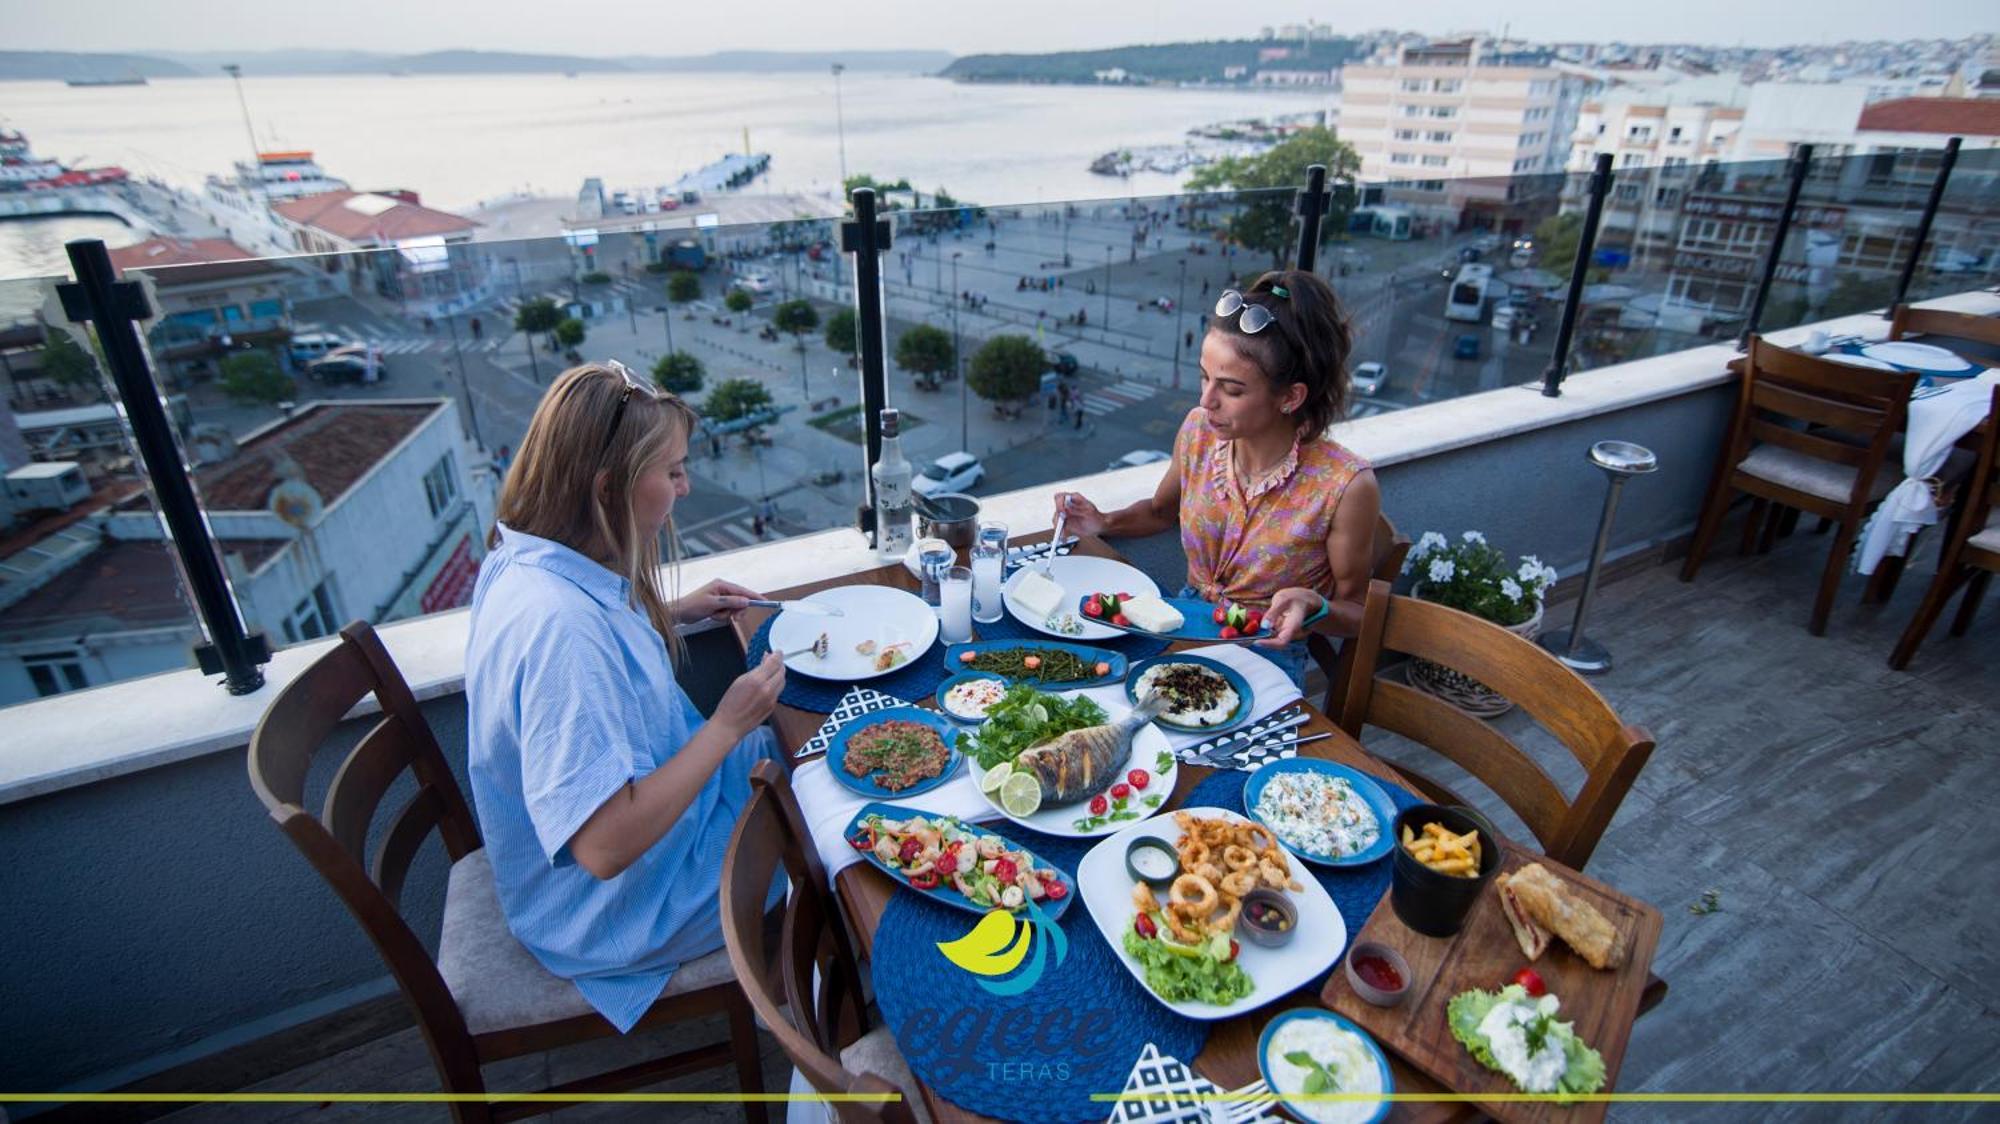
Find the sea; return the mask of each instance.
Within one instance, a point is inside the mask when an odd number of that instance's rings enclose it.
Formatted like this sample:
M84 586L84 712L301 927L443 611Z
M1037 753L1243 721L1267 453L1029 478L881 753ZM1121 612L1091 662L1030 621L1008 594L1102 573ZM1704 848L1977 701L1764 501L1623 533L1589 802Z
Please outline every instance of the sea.
M1030 204L1172 193L1186 176L1147 172L1120 179L1090 173L1089 163L1110 150L1178 143L1196 126L1328 109L1333 95L1282 90L1178 89L958 83L929 76L847 71L838 83L828 74L646 74L244 77L242 91L258 149L311 149L327 172L364 189L409 188L429 204L457 211L519 193L573 198L587 176L601 178L607 190L665 184L730 152L770 152L772 169L751 192L835 192L844 169L980 203ZM36 154L73 166L121 165L133 173L197 191L210 174L227 174L252 148L242 109L228 77L154 80L147 86L72 88L58 82L0 82L0 124L26 133ZM0 279L63 271L62 242L79 231L115 242L141 239L112 219L0 221Z

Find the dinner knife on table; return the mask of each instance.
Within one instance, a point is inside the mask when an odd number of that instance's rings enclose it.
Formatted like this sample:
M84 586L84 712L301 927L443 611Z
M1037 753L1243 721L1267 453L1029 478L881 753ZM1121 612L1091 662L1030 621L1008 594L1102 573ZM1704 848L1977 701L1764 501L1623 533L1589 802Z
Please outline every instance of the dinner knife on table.
M746 601L749 606L777 609L781 611L797 611L810 615L843 617L844 613L840 608L802 600L783 601L753 598Z

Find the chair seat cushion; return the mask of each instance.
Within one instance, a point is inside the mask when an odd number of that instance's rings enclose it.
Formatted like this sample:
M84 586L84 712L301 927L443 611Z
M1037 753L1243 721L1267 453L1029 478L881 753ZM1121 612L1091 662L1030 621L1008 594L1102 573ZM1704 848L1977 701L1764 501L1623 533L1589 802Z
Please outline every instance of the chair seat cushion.
M2000 507L1996 507L1991 514L1985 527L1967 540L1967 545L1990 552L2000 553Z
M550 973L510 931L497 896L488 853L482 848L455 862L449 872L438 960L439 972L458 1005L472 1035L479 1035L595 1014L595 1010L570 981ZM704 988L733 978L725 949L682 964L669 981L662 998Z
M1736 466L1736 472L1836 503L1848 503L1858 474L1858 468L1809 456L1779 445L1765 444L1755 449ZM1899 474L1887 464L1877 474L1868 497L1869 502L1879 501L1899 478Z
M884 1026L873 1029L842 1050L839 1059L842 1068L851 1073L871 1073L900 1089L918 1121L928 1124L931 1119L912 1073L888 1028Z

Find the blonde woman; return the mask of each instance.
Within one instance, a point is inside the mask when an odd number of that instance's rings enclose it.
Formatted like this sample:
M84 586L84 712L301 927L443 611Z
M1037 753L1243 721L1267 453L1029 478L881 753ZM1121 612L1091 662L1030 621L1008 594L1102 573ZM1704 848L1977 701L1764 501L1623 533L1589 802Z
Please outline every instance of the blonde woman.
M735 615L757 593L721 580L671 600L660 586L659 540L689 483L685 465L696 415L675 396L655 391L618 363L574 367L557 378L536 410L501 492L493 541L474 592L466 666L470 779L500 901L512 931L551 973L573 980L589 1003L624 1032L655 1002L679 964L723 947L717 904L721 859L757 761L778 755L765 722L784 683L784 667L775 655L736 679L705 721L673 675L685 652L675 626Z

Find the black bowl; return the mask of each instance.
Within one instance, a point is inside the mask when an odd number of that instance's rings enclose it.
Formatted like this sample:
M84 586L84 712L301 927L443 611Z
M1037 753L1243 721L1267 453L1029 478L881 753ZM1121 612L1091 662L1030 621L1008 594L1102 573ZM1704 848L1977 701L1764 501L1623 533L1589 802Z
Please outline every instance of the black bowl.
M1456 934L1481 893L1500 870L1503 857L1497 834L1485 818L1470 808L1420 805L1401 810L1392 824L1393 847L1391 901L1395 914L1411 929L1426 936L1447 937ZM1459 835L1475 829L1480 833L1481 855L1478 877L1468 878L1435 872L1412 857L1402 845L1402 831L1406 825L1417 835L1432 821Z

